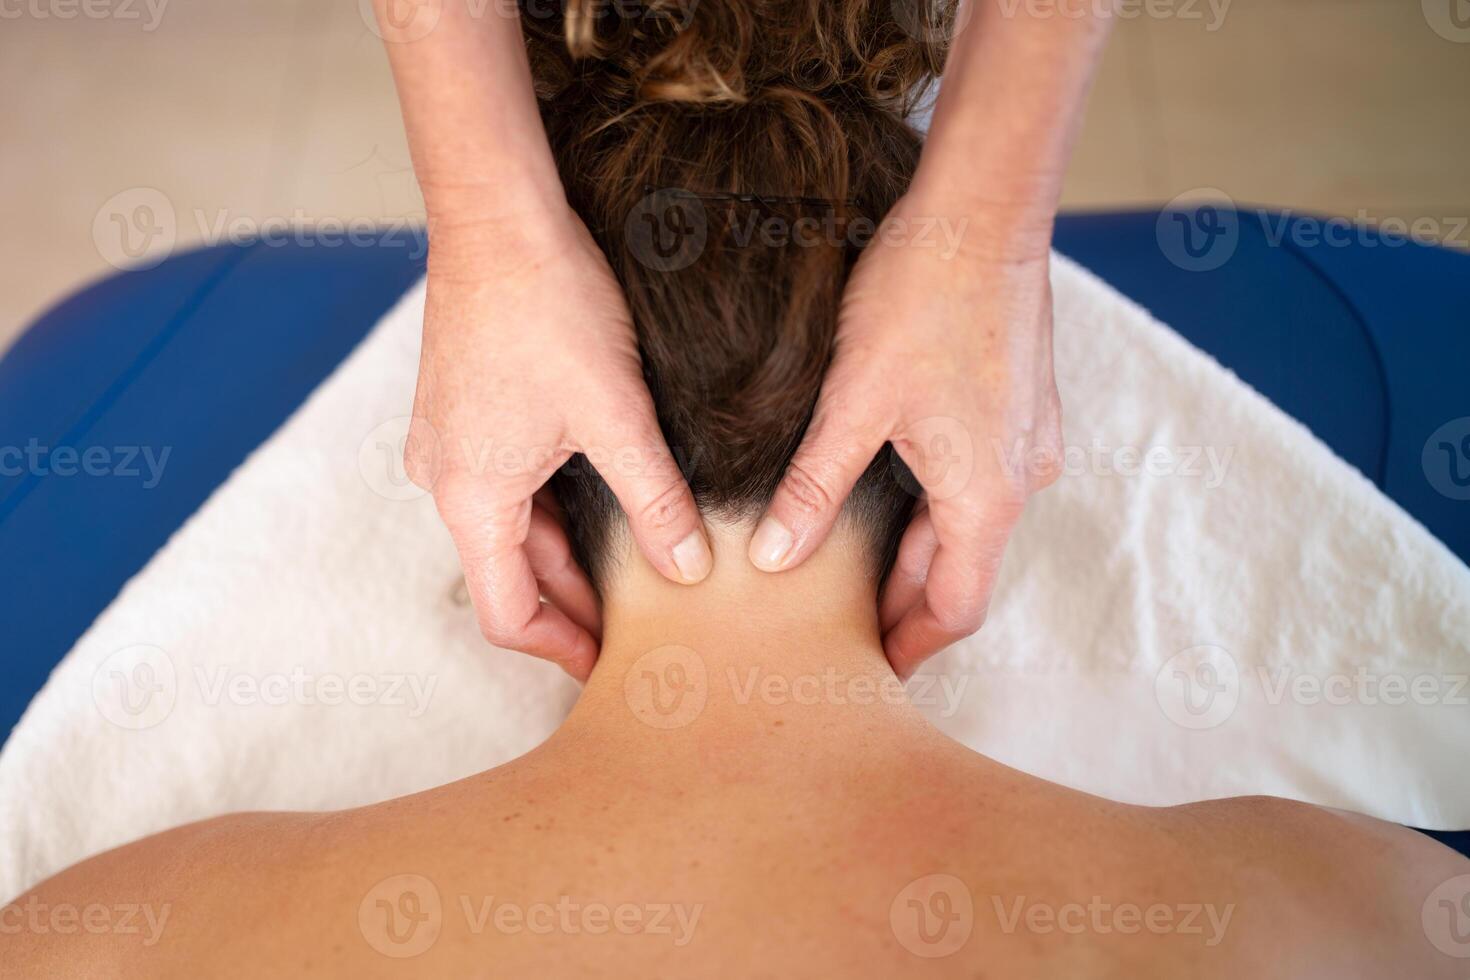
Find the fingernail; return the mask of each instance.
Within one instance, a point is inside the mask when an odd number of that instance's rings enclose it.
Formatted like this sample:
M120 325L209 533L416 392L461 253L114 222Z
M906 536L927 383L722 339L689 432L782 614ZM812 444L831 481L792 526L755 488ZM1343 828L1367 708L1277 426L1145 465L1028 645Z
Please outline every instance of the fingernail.
M774 518L767 516L760 523L750 543L749 554L750 560L759 568L766 571L780 571L792 549L794 538L790 531Z
M673 560L681 576L686 584L695 584L707 577L712 568L712 556L708 545L702 533L698 529L689 535L672 550Z

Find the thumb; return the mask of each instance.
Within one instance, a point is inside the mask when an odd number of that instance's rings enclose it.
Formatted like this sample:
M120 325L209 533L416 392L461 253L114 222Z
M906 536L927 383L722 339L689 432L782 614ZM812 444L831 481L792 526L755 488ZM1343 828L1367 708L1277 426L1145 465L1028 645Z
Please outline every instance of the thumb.
M824 389L809 427L749 545L749 558L755 566L770 573L797 566L820 546L839 516L851 489L885 443L889 429L872 412L864 413Z
M630 417L620 420L608 419L594 430L592 442L580 448L619 501L641 552L661 574L675 583L694 584L706 578L713 566L712 554L694 498L658 426L651 399L645 396Z

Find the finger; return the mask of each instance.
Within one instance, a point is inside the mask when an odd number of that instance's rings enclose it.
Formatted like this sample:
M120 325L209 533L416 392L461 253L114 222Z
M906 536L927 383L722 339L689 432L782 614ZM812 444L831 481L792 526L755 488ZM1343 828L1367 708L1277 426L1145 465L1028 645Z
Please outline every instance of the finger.
M925 583L923 601L911 607L884 637L885 653L898 676L906 679L920 663L954 642L976 632L983 625L1004 551L1021 511L1021 499L1007 490L930 503L929 513L938 546L933 553Z
M558 609L541 601L540 590L526 546L533 507L528 495L520 499L497 499L491 488L477 481L441 479L435 493L435 501L453 539L465 573L466 587L475 609L481 632L491 643L552 661L580 680L585 680L597 655L597 646L591 634Z
M590 634L594 640L600 640L600 609L596 593L583 570L574 557L567 534L557 514L546 506L539 494L533 505L526 545L526 552L542 597L559 609L575 624Z
M597 659L598 647L591 633L556 606L541 599L524 550L518 550L513 561L525 564L509 573L515 584L513 592L507 591L497 577L506 574L505 563L478 563L464 558L467 587L475 606L481 633L494 645L528 654L555 663L578 681L586 682ZM529 579L531 585L528 594L520 584Z
M630 529L644 556L663 576L676 583L693 584L703 580L712 571L713 557L694 498L657 424L651 399L644 391L631 414L618 420L610 420L592 430L590 441L580 441L579 447L612 491L628 519Z
M934 554L938 546L931 519L922 500L901 539L893 567L885 583L879 609L881 632L886 633L902 619L903 615L923 602L925 585Z
M889 428L866 400L861 407L848 401L840 381L837 389L824 388L811 423L749 545L749 558L756 567L772 573L799 565L822 544L838 517L853 486L883 446Z

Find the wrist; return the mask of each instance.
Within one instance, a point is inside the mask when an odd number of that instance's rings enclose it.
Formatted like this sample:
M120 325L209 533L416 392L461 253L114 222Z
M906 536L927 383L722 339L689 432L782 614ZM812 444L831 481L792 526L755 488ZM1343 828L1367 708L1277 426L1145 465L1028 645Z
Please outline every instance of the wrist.
M577 217L563 198L559 200L522 201L514 208L489 209L469 206L430 213L428 224L428 274L436 280L480 281L492 276L504 277L524 268L564 253L574 239Z
M496 168L494 173L467 177L461 172L442 174L416 166L416 176L423 195L429 224L450 231L503 221L511 221L537 214L554 214L568 207L564 190L554 166L549 163L544 171L514 166Z
M961 260L987 264L1021 265L1045 262L1049 257L1056 207L1047 200L1001 194L988 196L920 181L917 176L908 192L893 211L907 217L940 222L945 233L956 242L955 256Z

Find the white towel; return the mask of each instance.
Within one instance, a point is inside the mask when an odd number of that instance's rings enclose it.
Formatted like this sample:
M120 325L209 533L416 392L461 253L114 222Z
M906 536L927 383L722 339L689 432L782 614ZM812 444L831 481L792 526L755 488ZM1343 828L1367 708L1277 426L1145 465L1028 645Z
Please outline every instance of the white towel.
M1007 557L984 632L936 659L909 690L941 727L971 747L1021 769L1113 798L1158 805L1247 793L1275 793L1435 829L1470 826L1470 788L1463 771L1470 730L1470 570L1291 418L1086 271L1055 258L1056 360L1070 457L1064 479L1030 503ZM128 585L57 668L0 753L0 896L7 897L68 864L141 835L230 810L343 808L427 788L502 763L535 746L560 722L577 688L549 665L485 646L460 595L456 556L429 500L404 480L395 460L412 397L424 292L410 292L280 431L252 455Z

